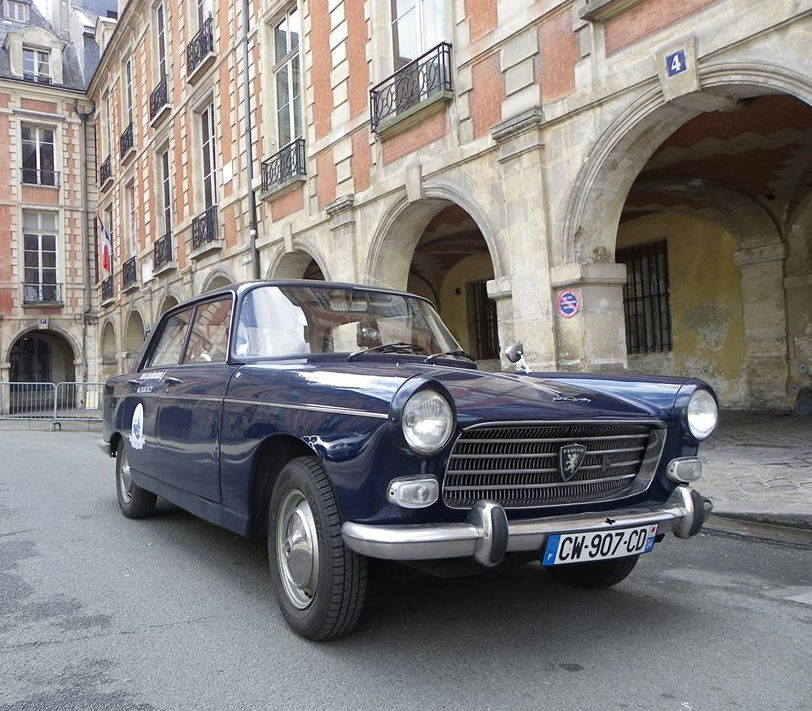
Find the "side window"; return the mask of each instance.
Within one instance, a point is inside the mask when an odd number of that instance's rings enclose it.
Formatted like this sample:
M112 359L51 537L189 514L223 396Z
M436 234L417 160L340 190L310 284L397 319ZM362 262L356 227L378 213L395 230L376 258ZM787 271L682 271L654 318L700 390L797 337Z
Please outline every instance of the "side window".
M226 298L198 305L187 349L183 360L183 364L198 363L223 362L227 361L228 347L228 338L232 307L232 298Z
M163 366L173 366L179 363L182 353L189 324L191 320L192 308L190 307L169 317L158 342L150 358L148 367Z

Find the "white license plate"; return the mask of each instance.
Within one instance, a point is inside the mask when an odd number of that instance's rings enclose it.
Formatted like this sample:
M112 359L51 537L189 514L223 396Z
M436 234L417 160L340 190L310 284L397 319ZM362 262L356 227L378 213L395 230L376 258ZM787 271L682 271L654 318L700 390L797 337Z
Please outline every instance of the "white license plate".
M641 527L595 532L549 535L541 564L547 566L604 560L624 557L650 552L653 548L658 528L656 524Z

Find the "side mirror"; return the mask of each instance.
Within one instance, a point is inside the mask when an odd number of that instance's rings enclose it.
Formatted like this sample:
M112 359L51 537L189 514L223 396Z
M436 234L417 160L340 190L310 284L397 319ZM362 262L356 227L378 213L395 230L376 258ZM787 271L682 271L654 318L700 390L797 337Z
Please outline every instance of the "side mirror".
M521 342L516 342L507 347L504 352L508 360L512 363L517 363L523 356L523 346Z

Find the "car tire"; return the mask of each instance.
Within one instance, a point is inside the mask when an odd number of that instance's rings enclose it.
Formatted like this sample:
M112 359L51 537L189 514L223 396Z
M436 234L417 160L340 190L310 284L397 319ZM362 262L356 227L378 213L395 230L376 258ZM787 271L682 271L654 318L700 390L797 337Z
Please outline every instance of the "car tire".
M567 565L552 566L545 569L558 581L582 588L593 589L603 589L611 587L622 581L631 573L635 566L639 556L630 556L621 559L586 563L579 563Z
M269 504L267 537L271 580L283 616L293 630L304 638L317 641L337 638L350 632L358 621L364 602L367 579L367 559L345 547L341 533L341 520L332 487L320 462L316 457L301 457L290 461L281 470L274 485Z
M156 495L134 484L131 477L125 442L122 438L119 443L116 455L116 485L118 504L124 516L133 519L148 517L154 510L157 499Z

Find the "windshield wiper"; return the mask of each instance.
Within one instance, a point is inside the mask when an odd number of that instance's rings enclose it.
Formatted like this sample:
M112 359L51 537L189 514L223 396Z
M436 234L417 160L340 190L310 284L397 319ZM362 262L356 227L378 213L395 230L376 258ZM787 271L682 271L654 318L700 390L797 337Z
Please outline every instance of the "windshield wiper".
M447 356L459 356L464 357L473 362L476 360L469 354L463 350L453 350L451 351L440 352L429 355L422 361L427 364L434 363L439 358Z
M425 350L423 346L414 343L394 342L366 348L353 352L348 355L346 360L349 361L360 355L370 353L400 353L411 354Z

